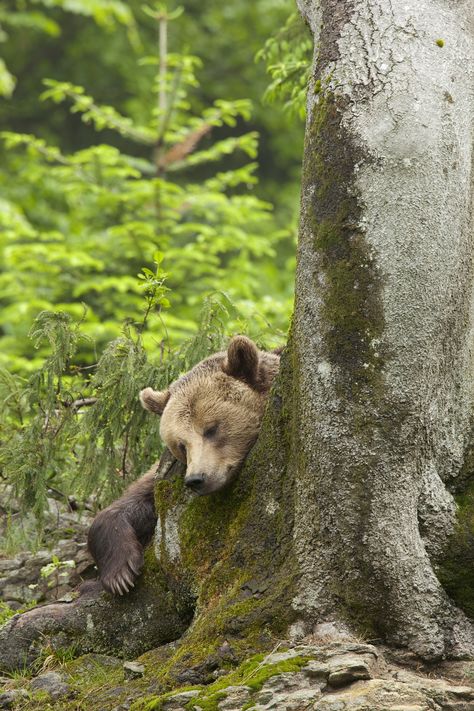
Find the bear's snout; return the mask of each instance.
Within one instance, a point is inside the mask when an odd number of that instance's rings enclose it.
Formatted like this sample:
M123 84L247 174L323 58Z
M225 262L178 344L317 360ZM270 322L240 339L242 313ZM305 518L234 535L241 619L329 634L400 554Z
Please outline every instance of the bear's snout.
M200 493L203 487L205 476L204 478L204 474L198 473L200 474L191 474L185 478L185 485L196 493Z

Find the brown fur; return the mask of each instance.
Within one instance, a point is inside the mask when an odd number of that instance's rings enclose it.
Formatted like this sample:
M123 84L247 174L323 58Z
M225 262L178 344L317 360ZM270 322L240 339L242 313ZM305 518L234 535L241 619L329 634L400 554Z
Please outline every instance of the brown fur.
M156 523L156 516L154 502L154 483L157 466L155 464L150 470L130 486L120 498L96 516L88 533L88 546L99 571L99 578L104 588L111 593L121 595L129 590L142 569L144 560L143 555L144 548L152 538Z
M279 366L279 353L260 352L250 339L239 335L230 341L227 351L216 354L202 361L162 392L147 388L139 394L143 407L156 414L161 414L160 435L173 454L187 465L185 483L199 495L207 495L224 487L234 478L257 437L268 393ZM97 516L89 533L89 547L98 567L103 586L110 592L122 594L131 588L143 564L143 548L151 539L156 521L153 498L154 468L130 487L121 498Z

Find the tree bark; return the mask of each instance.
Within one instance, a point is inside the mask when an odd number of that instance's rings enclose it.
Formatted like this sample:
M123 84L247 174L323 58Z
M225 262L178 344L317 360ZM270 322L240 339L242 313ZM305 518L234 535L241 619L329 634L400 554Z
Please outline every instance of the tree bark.
M297 604L306 623L341 617L357 622L376 636L407 647L426 658L473 653L473 627L466 617L451 603L437 579L429 555L438 556L453 527L455 506L446 486L459 474L468 443L473 399L473 269L472 174L474 47L472 8L468 2L372 0L342 2L299 0L300 9L314 32L316 49L312 84L309 91L294 322L290 346L296 371L296 416L301 425L295 444L297 485L295 538L301 575Z

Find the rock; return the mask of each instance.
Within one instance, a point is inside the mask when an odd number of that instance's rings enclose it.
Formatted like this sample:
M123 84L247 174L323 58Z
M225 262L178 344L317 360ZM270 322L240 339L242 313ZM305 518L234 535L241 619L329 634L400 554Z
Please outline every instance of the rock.
M247 686L229 686L221 691L226 694L225 698L218 702L218 711L239 711L248 701L251 689Z
M224 688L219 692L225 697L216 701L218 711L240 711L244 708L254 711L368 711L474 711L474 688L464 684L455 684L446 679L429 677L401 666L389 667L380 652L371 645L352 642L332 641L321 646L311 645L297 645L287 650L268 655L260 664L259 668L263 669L299 657L310 658L298 671L279 672L268 678L257 691L244 685ZM180 711L190 702L173 698L173 711ZM193 709L207 708L205 693L201 705L198 691L194 693L196 697Z
M314 702L321 696L321 692L317 689L302 689L288 695L283 701L279 701L279 706L275 708L287 711L300 711L303 709L309 709Z
M197 696L201 693L197 690L190 690L175 695L166 700L163 705L163 711L181 711L185 709L186 705L189 701Z
M435 704L432 699L421 693L417 688L398 682L379 678L370 680L358 681L339 691L323 695L313 707L314 711L393 711L398 707L406 707L412 711L434 711L445 711L445 707Z
M145 669L144 665L137 662L131 661L127 661L123 663L124 674L126 679L140 678L144 675Z
M31 554L23 553L10 560L0 560L0 600L21 607L26 603L52 601L70 592L81 583L82 579L92 573L94 569L94 563L88 551L85 540L73 540L61 539L51 551L41 550ZM63 563L47 577L42 576L42 569L53 561L53 556ZM85 539L85 532L76 534L79 539Z
M18 570L24 563L24 559L17 557L10 559L0 559L0 573L2 573L13 570Z
M352 639L352 634L347 626L340 622L326 622L316 625L313 631L313 638L317 641L321 643L333 641L347 641Z
M330 686L337 688L347 685L357 680L368 679L372 678L371 669L374 660L368 655L356 655L347 654L336 656L330 659L328 665L329 669L328 682Z
M292 659L296 657L302 656L306 656L306 653L312 648L305 646L298 646L282 652L276 652L269 655L265 658L265 665L270 665L275 664Z
M325 683L329 675L329 668L327 664L314 660L310 660L302 670L303 673L312 680L319 681L322 683Z
M70 694L70 687L59 673L55 672L47 672L42 674L31 681L30 686L32 690L39 691L39 690L47 692L54 701L59 698Z
M285 672L283 673L277 674L269 678L264 684L263 689L272 691L273 692L279 692L290 689L298 688L307 684L307 682L304 675L300 673L290 672Z
M93 519L93 514L85 511L71 511L69 503L63 496L58 501L48 496L46 509L44 513L44 533L50 549L44 548L35 552L25 551L19 552L10 558L0 557L0 600L12 606L23 607L26 603L51 601L72 590L81 583L83 578L91 577L94 565L87 549L87 532ZM5 493L4 500L8 502L8 511L0 509L0 536L5 533L7 527L19 509L9 488L0 486L0 493ZM41 569L52 561L54 555L61 561L72 560L76 563L75 568L62 567L47 578L41 576ZM25 531L34 530L35 522L32 516L21 514L22 525Z
M4 603L14 612L22 609L24 605L21 603L15 600L7 600L9 599L5 600L4 599ZM0 587L1 585L1 580L0 582Z
M20 700L28 697L28 693L23 689L13 689L4 692L0 694L0 709L10 709L16 702Z

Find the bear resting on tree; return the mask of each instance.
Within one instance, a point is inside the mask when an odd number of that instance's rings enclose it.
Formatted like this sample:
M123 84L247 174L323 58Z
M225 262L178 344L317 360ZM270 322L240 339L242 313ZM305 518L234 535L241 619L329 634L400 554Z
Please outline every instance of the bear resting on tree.
M186 464L185 484L197 495L208 495L225 487L235 476L258 435L267 397L273 380L279 369L279 352L261 352L251 340L243 336L236 336L230 342L226 352L220 352L202 361L168 387L165 391L159 392L149 387L141 391L140 399L144 408L161 416L160 431L161 438L175 457ZM154 504L155 465L127 489L123 496L97 515L89 531L88 546L98 568L100 581L108 592L121 595L129 591L143 566L143 550L152 538L157 519Z

